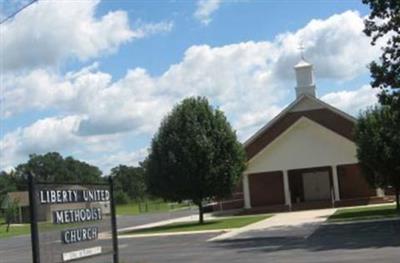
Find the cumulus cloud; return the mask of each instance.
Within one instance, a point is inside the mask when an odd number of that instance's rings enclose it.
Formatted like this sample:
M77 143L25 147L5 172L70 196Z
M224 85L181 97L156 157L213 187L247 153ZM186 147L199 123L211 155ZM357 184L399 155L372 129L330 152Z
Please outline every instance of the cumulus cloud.
M88 155L95 156L99 153L107 153L121 150L120 136L112 134L110 135L99 135L87 137L80 136L78 131L80 123L85 116L73 115L62 117L52 117L41 119L28 126L23 128L19 128L12 132L6 134L0 142L0 168L8 170L16 164L26 160L30 154L43 154L47 152L54 151L76 156L86 156ZM100 168L104 168L104 165L99 164Z
M2 4L0 10L0 20L3 21L6 19L11 19L13 14L15 14L17 11L22 9L32 3L38 0L13 0L11 1L2 1Z
M133 128L141 128L149 123L142 118L148 111L153 112L153 108L159 108L164 112L166 108L183 97L191 95L202 95L210 97L214 103L233 116L240 112L262 112L266 106L275 105L284 97L292 93L295 84L293 66L299 59L297 47L301 39L306 43L326 41L326 37L336 32L337 37L332 37L328 45L341 47L329 50L331 59L327 58L324 46L314 50L309 60L315 65L317 79L328 78L338 80L353 78L366 71L366 65L373 57L378 48L369 46L369 39L362 34L362 17L356 12L346 12L340 15L335 15L323 21L312 21L297 32L280 35L273 41L253 42L246 42L218 47L211 47L207 45L193 46L187 49L181 62L173 65L159 76L151 76L145 69L137 68L131 70L121 79L111 83L112 75L98 71L95 64L79 71L60 76L44 70L36 70L27 75L5 76L4 99L4 114L8 116L25 110L52 107L59 107L81 114L88 114L90 117L82 127L81 132L86 134L114 132L117 130L106 128L100 132L102 123L106 126L117 127L116 122L125 123L129 120ZM344 27L343 24L360 25ZM167 107L158 107L154 105L166 105ZM355 63L352 60L363 61ZM347 41L350 37L354 41ZM130 129L126 126L121 129ZM44 95L47 99L43 100Z
M27 157L29 154L36 153L44 153L48 151L58 151L68 149L71 145L75 145L78 139L73 135L78 128L80 118L77 116L70 116L62 118L56 118L58 117L42 119L25 128L19 128L16 130L5 135L0 142L0 160L2 168L12 166L23 157Z
M53 72L42 70L33 71L28 74L15 76L11 74L5 77L5 84L3 89L4 117L13 115L29 110L54 108L69 115L80 116L73 130L69 130L72 138L79 138L79 142L92 147L99 147L98 140L111 137L115 141L124 134L136 135L141 134L151 135L158 126L161 119L172 106L184 97L196 95L207 96L213 104L224 111L238 132L240 138L244 140L279 112L288 101L288 97L294 98L295 81L293 67L299 59L298 44L302 41L309 47L305 55L315 66L317 79L324 78L335 80L345 80L354 78L365 72L367 62L374 58L378 48L369 46L369 39L362 34L362 17L356 12L349 11L323 20L314 20L298 31L280 35L271 41L237 43L218 47L199 45L188 48L180 62L171 66L163 73L158 76L152 76L146 69L140 68L130 69L120 80L113 80L109 73L101 72L95 64L76 72L71 72L62 76ZM364 87L360 90L327 94L322 99L350 113L357 108L361 108L373 102L373 95ZM17 141L15 136L6 143L17 148L22 147L9 141ZM118 155L114 150L106 150L109 156ZM358 104L350 104L356 100L350 98L357 98ZM326 53L325 47L329 48L329 54ZM126 150L118 150L126 155Z
M110 155L106 155L102 156L99 158L95 159L87 160L88 162L100 167L102 167L103 172L109 172L112 168L116 166L116 165L123 164L131 166L138 166L139 162L143 161L148 154L148 149L146 148L142 148L131 152L124 150L118 151Z
M134 37L137 38L142 38L151 36L155 34L170 32L173 28L174 26L174 22L172 21L161 21L163 22L155 23L148 23L140 22L138 23L138 27L134 32Z
M379 53L379 48L371 46L369 40L363 32L364 26L363 19L358 12L352 11L347 11L340 14L336 14L324 20L319 19L315 19L311 21L303 28L294 33L287 33L279 35L275 41L276 45L280 47L280 53L275 65L274 73L283 78L287 78L292 76L292 66L298 62L299 52L299 44L303 43L305 47L305 58L314 64L316 76L321 78L347 80L367 71L367 64L373 59L378 57Z
M100 17L96 17L96 9L100 0L76 1L53 1L39 1L21 12L13 19L2 25L0 53L5 55L3 61L3 70L8 71L22 69L31 69L35 67L44 67L57 65L61 61L73 57L83 61L116 51L121 44L157 33L172 30L173 22L149 23L140 23L136 29L130 28L128 16L125 11L112 11Z
M222 1L220 0L199 0L197 3L197 9L195 10L194 17L202 23L202 24L207 25L212 21L211 16L212 14L218 10L220 6Z
M368 106L372 106L378 102L377 95L380 92L376 89L372 89L370 85L365 85L358 89L349 91L345 90L344 91L332 92L325 95L320 98L329 104L338 108L354 116L357 116L361 110L365 110Z

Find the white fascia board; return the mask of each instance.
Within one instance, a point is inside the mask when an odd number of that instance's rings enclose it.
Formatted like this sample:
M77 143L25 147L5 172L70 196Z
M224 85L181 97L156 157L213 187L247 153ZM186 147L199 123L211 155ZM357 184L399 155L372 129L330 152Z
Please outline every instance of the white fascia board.
M354 141L352 141L349 139L339 134L312 120L304 116L302 116L295 122L293 124L280 134L272 141L267 146L262 149L250 159L247 162L247 164L249 164L265 151L269 148L271 147L277 142L284 136L292 130L299 124L304 121L307 121L312 123L318 126L323 129L328 130L328 131L337 135L352 143L354 143Z
M357 120L356 118L330 105L317 98L310 96L306 94L304 94L298 98L290 104L282 111L270 121L260 129L252 136L243 143L244 148L245 147L247 146L251 143L261 134L270 127L293 108L301 101L305 98L307 98L319 104L324 108L328 108L329 109L350 121L355 123Z

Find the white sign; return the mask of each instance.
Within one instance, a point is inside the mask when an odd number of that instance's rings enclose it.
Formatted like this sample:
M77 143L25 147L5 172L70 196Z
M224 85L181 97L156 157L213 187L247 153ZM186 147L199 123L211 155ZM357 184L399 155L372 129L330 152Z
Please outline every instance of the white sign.
M96 246L98 247L94 247L76 251L67 252L62 254L62 258L63 262L74 260L80 258L87 257L95 255L100 254L102 250L101 246Z

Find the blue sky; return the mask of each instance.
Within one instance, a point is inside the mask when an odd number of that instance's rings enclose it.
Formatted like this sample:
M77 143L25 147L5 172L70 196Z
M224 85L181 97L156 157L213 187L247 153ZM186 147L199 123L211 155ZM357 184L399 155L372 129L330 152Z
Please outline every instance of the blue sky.
M135 165L146 156L149 143L163 116L184 97L196 95L207 96L213 105L224 110L242 142L293 100L295 83L293 67L300 57L298 48L301 42L305 45L305 56L314 66L319 98L353 115L376 102L375 92L369 87L369 75L366 65L379 54L379 48L369 46L369 39L362 33L363 19L370 10L359 1L224 1L212 0L190 1L75 1L39 0L2 25L0 50L2 55L1 104L0 169L8 169L27 160L29 154L57 151L99 166L106 173L117 164ZM4 1L0 14L2 18L28 1Z

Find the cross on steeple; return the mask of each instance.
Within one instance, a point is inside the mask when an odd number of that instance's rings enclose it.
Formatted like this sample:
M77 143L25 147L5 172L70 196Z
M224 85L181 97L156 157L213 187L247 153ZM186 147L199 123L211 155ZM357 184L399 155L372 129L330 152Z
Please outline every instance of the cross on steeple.
M301 55L301 59L305 60L304 55L304 51L305 49L303 41L301 41L299 47L298 48L300 51Z
M312 64L311 64L305 60L304 55L304 45L302 40L298 48L300 50L301 54L301 60L294 66L296 73L296 79L297 83L296 88L296 95L298 99L301 95L306 95L314 97L316 96L314 79L313 76L313 68Z

